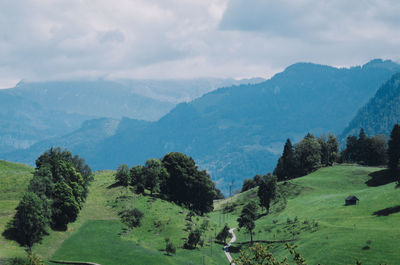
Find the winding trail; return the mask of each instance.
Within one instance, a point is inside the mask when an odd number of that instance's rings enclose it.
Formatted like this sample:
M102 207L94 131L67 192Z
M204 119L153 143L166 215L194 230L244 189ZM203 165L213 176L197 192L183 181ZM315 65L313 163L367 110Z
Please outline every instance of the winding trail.
M224 252L227 257L228 260L231 265L235 265L236 264L232 263L232 258L229 252L229 248L233 242L234 243L236 240L236 235L234 234L234 230L237 228L231 228L229 231L229 232L232 236L231 240L229 242L225 247L224 245Z

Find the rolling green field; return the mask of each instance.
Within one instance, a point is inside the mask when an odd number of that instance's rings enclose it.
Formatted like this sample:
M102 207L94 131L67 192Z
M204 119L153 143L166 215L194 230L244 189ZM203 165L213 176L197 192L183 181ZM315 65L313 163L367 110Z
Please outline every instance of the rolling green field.
M215 211L205 216L193 216L189 222L188 210L154 197L135 194L128 188L112 186L114 180L113 171L96 172L94 180L90 187L90 194L76 222L69 225L66 232L51 231L41 243L34 246L33 251L45 260L88 261L103 264L228 264L221 245L209 242L226 222L231 227L237 227L236 221L242 206L250 200L258 200L255 189L215 202ZM399 264L400 257L400 191L394 182L385 181L385 170L379 168L344 165L321 169L307 176L284 183L280 183L278 189L282 195L280 200L273 204L269 215L263 216L256 221L255 240L295 240L298 250L306 259L308 264L354 264L357 258L364 264ZM15 209L31 177L33 169L27 166L0 161L0 228L2 232L7 222L12 218ZM200 227L208 222L207 230L203 236L204 247L193 250L181 249L189 226ZM121 222L117 212L130 207L136 207L144 213L141 226L130 230ZM0 265L9 258L23 256L24 250L13 242L0 237ZM246 249L250 236L244 231L235 231L238 239L233 246L233 257L237 257L236 249ZM168 237L178 249L174 256L166 256L164 239ZM282 258L289 255L282 244L271 244L271 251ZM355 195L361 200L357 206L344 206L344 199L349 195ZM232 207L232 211L228 213L222 212L227 205Z
M282 203L278 203L272 206L271 214L260 218L256 221L255 240L275 240L294 239L299 251L306 259L309 264L354 264L357 258L364 264L400 264L400 189L396 189L396 183L385 184L385 170L378 168L342 165L321 169L304 177L290 181L286 186L280 183L280 188L288 193L287 203L284 209ZM254 198L257 190L253 189L243 194L239 194L231 200L239 205L231 215L236 216L240 213L241 205L250 198ZM355 195L360 199L359 204L354 206L344 206L345 198L350 195ZM238 241L234 246L239 248L241 242L250 241L250 236L243 230L237 233ZM279 244L273 244L271 251L281 257L287 256L287 251ZM219 207L226 202L220 202Z
M5 239L2 234L6 227L7 222L12 219L19 201L22 197L27 188L29 181L32 176L33 168L25 165L7 162L0 160L0 264L3 264L10 257L20 257L24 256L24 252L22 248L18 246L18 244L12 241Z
M186 217L188 211L174 204L153 197L134 194L129 189L122 187L109 188L114 182L113 172L105 171L96 174L94 183L92 183L88 200L78 220L79 225L74 223L71 227L71 234L57 249L51 256L44 253L49 241L53 240L51 235L42 245L35 249L40 254L48 259L98 262L103 265L110 264L202 264L204 259L204 264L223 264L227 262L221 246L214 243L210 245L207 239L214 233L210 221L209 230L204 237L205 241L203 248L194 250L187 250L180 248L188 234L185 230L187 222ZM117 214L122 209L133 206L144 213L141 226L130 230L122 225ZM177 253L169 257L164 250L166 236L170 239L177 248ZM200 226L208 217L193 217L193 225Z

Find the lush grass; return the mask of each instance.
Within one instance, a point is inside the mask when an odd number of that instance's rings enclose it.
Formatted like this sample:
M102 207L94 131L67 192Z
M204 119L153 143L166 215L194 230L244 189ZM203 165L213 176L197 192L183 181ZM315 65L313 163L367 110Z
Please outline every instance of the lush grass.
M7 162L0 160L0 264L5 263L5 261L11 257L20 257L24 256L24 250L15 242L5 239L2 234L6 227L7 223L11 220L15 213L15 209L20 199L23 195L32 176L33 168L25 165Z
M222 245L209 242L226 222L231 227L237 227L236 219L240 213L242 206L250 200L257 200L256 188L228 199L215 202L215 211L206 216L194 216L190 222L187 218L188 211L174 204L153 197L134 194L131 190L121 187L110 187L114 180L112 171L96 172L95 181L91 184L89 196L76 222L70 224L66 232L51 231L50 235L45 237L42 244L36 244L33 251L46 260L52 259L87 261L110 264L203 264L226 264L227 260L222 250ZM378 186L369 186L365 183L374 176L383 176L382 169L356 166L337 166L322 169L307 176L279 185L279 194L284 194L281 199L272 205L271 213L258 219L256 223L255 240L270 240L295 239L299 251L307 260L308 264L354 264L357 257L364 264L377 264L381 263L396 264L400 259L400 213L396 207L400 205L400 189L395 189L395 182ZM33 169L26 166L0 161L0 227L2 232L7 222L12 218L16 206L26 188ZM188 234L187 227L200 227L206 220L210 223L203 236L204 247L193 250L186 250L181 248ZM121 223L118 212L129 207L136 207L144 213L141 226L130 230ZM0 260L23 255L23 249L13 242L0 237ZM164 250L167 236L177 248L177 254L168 257ZM355 195L361 200L357 206L344 206L344 199L349 195ZM249 235L243 230L236 232L239 241L233 246L238 247L244 242L249 241ZM281 258L288 255L281 244L274 244L271 250ZM393 207L392 213L386 216L378 216L373 213ZM223 210L228 205L232 208Z
M396 264L400 261L400 253L397 249L400 245L400 212L395 212L387 216L376 216L374 212L391 207L400 206L400 189L396 189L394 183L378 186L369 186L365 183L371 179L371 175L385 175L376 173L383 170L379 168L349 166L344 165L321 169L307 176L291 181L287 193L301 194L288 197L285 209L279 204L273 205L271 214L260 218L256 223L255 240L268 240L295 239L299 251L306 259L309 264L354 264L357 257L364 264L377 264L381 263ZM355 195L361 200L357 206L344 206L344 200L349 195ZM273 246L273 252L282 257L287 256L287 252L280 243ZM238 233L238 243L248 241L250 237L243 230ZM238 201L257 191L253 190L237 196ZM282 183L280 189L286 189Z
M114 181L113 172L106 171L96 174L94 183L91 184L88 200L77 221L71 225L66 233L54 232L46 238L43 244L35 247L35 251L47 259L88 261L101 263L102 265L133 264L202 264L204 259L205 264L225 264L227 260L222 250L222 246L214 243L210 245L209 240L211 236L215 239L215 229L219 231L220 225L213 224L209 216L194 216L190 222L186 218L189 211L173 204L154 197L135 194L128 188L120 187L110 187ZM193 250L187 250L182 248L185 239L188 235L187 226L200 227L207 219L209 223L207 231L203 234L204 246ZM119 221L118 212L129 207L136 207L145 214L140 226L129 230ZM177 248L177 253L172 256L165 255L165 240L167 236ZM50 254L45 254L50 250Z

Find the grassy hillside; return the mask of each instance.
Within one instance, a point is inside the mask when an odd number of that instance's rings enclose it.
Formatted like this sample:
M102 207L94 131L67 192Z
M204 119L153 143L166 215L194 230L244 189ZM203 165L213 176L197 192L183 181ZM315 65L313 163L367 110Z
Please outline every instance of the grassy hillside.
M0 160L0 264L3 264L8 257L19 257L24 255L23 249L18 246L15 242L7 240L1 235L5 228L7 223L13 216L15 212L15 209L27 186L32 175L33 168L25 165L7 162Z
M215 202L215 211L202 217L187 218L188 211L174 204L149 196L138 195L123 187L113 187L114 177L112 171L96 172L95 179L90 188L90 193L77 221L70 225L67 232L52 231L40 244L35 245L34 252L46 260L90 261L102 264L203 264L225 264L227 260L222 250L222 246L214 243L210 245L209 239L214 238L226 222L231 227L237 227L236 219L240 213L242 206L250 200L257 200L256 188L227 199ZM400 190L395 188L395 183L386 183L384 177L385 169L344 165L321 169L307 176L285 183L280 183L278 189L282 195L280 200L273 204L269 215L262 217L256 221L255 240L295 240L299 250L309 264L354 264L357 257L364 264L377 264L381 263L394 264L400 259L400 254L396 246L400 246ZM11 220L16 206L31 176L32 168L22 165L5 162L0 162L0 229L4 230L7 221ZM187 227L201 227L207 220L209 224L204 236L204 247L194 250L185 250L180 248L188 234ZM141 226L130 230L121 222L117 212L130 207L136 207L144 213ZM0 237L0 264L8 258L24 255L23 249L12 242ZM234 257L238 255L235 251L246 248L250 237L245 231L236 231L238 239L232 249ZM166 236L170 239L177 248L177 255L169 256L164 252ZM357 206L344 206L344 199L349 195L355 195L361 200ZM288 256L281 243L272 244L272 251L280 257Z
M180 248L188 234L186 230L188 225L187 216L188 211L174 204L153 197L134 194L129 189L122 187L112 187L114 177L112 171L102 171L96 173L94 182L91 186L88 199L77 221L69 226L68 232L53 232L43 240L43 244L34 246L34 251L47 260L51 259L58 260L98 262L103 265L132 264L202 264L204 258L205 264L222 264L227 261L221 245L211 244L206 240L203 248L192 250L185 250ZM132 230L127 229L120 221L118 212L128 207L135 207L144 213L141 226ZM177 254L169 257L164 250L166 236L170 239L177 248ZM198 227L211 218L206 216L202 217L194 216L190 225ZM219 226L213 226L209 220L210 224L204 238L209 239L211 235L215 236L214 227L219 231Z
M256 223L256 240L272 240L295 239L299 251L306 259L309 264L354 264L357 257L364 264L378 264L382 263L395 264L400 260L400 253L396 246L400 246L400 189L395 189L396 183L384 184L385 169L343 165L333 167L321 169L307 176L293 180L285 185L281 183L279 189L288 192L286 205L281 202L273 205L271 214L260 218ZM238 204L230 219L240 212L241 206L251 198L256 199L256 188L245 193L237 195L229 202ZM237 233L238 240L234 247L240 247L242 242L250 241L250 236L243 230ZM350 195L356 195L360 200L357 206L344 206L345 198ZM282 257L288 255L281 244L274 244L272 251ZM222 208L227 202L219 202L218 208Z
M174 204L149 196L136 195L126 188L120 187L112 187L114 180L114 171L109 171L96 172L94 181L91 185L89 196L76 222L69 225L66 232L51 231L49 235L44 237L42 243L34 246L33 251L47 261L51 259L73 261L86 261L97 262L103 265L132 264L202 264L222 264L227 261L220 245L208 242L211 237L215 238L215 230L219 231L221 226L212 223L209 216L200 217L196 216L192 217L190 223L187 215L189 211ZM11 220L19 200L26 189L32 174L33 168L23 165L0 161L0 232L4 231L7 222ZM203 237L204 245L201 249L187 250L181 248L188 235L187 228L191 226L199 227L206 222L209 222L208 228ZM130 230L121 223L118 212L128 207L136 207L144 213L141 226ZM24 256L24 249L14 242L0 237L0 264L6 264L7 259ZM170 239L177 248L177 254L169 257L164 250L166 236Z

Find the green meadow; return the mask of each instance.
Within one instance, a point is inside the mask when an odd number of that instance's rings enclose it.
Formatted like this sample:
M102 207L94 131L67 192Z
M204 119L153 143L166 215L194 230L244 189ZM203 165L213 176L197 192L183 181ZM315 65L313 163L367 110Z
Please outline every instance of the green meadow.
M240 213L242 206L250 200L258 200L255 189L215 202L215 211L207 215L188 217L188 211L179 206L148 195L144 196L133 193L129 188L113 187L114 179L113 171L96 172L94 180L90 187L90 194L76 222L69 225L66 232L51 231L41 243L34 246L33 251L50 264L49 260L82 261L94 262L102 264L227 264L227 260L222 250L222 245L216 244L213 240L224 224L228 223L230 227L237 227L236 219ZM308 264L354 264L357 258L364 264L399 264L400 257L400 189L396 189L396 183L385 180L385 169L347 165L340 165L321 169L307 176L279 184L278 188L281 198L273 204L269 215L262 215L256 222L254 239L261 242L268 241L290 240L306 259ZM0 230L3 231L15 212L16 207L31 177L33 168L23 165L0 161ZM7 259L24 256L24 250L15 243L0 236L0 264L6 264ZM139 227L128 229L120 220L118 212L131 207L137 208L145 214ZM186 250L182 248L190 227L207 227L203 237L203 247L192 250ZM232 256L237 258L237 251L246 248L249 244L250 236L244 229L235 232L238 238L232 248ZM289 255L284 248L282 243L269 244L271 252L282 258ZM177 248L176 255L169 256L165 251L165 238L169 238ZM345 198L352 194L359 198L359 204L352 206L344 206Z
M305 257L308 264L355 264L356 258L364 264L400 264L400 189L396 189L396 182L385 181L386 175L384 169L380 168L364 167L348 165L340 165L321 169L307 176L284 183L279 183L279 190L287 193L286 203L278 202L272 206L271 213L256 220L255 239L271 241L282 240L295 240L291 242L298 246L298 251ZM238 206L231 215L235 216L239 214L241 207L247 200L253 198L257 201L255 188L231 199L231 203L236 201ZM249 244L239 244L250 240L250 236L243 230L236 233L238 238L237 242L233 247L242 248ZM282 244L270 244L271 251L282 258L288 255ZM345 206L345 198L350 195L356 195L360 200L357 205ZM223 204L228 202L219 202Z
M5 229L8 222L14 215L15 209L27 188L28 184L33 172L33 168L25 165L7 162L0 160L0 264L3 264L10 257L20 257L24 256L24 252L22 248L18 246L18 244L12 241L5 239L2 234Z

